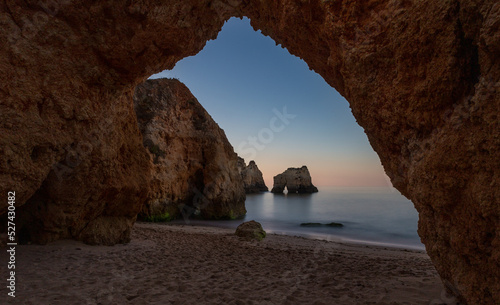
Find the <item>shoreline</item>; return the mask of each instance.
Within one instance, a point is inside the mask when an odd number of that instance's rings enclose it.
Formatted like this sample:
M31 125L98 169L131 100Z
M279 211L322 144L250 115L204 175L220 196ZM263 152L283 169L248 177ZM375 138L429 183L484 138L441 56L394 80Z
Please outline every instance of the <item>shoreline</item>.
M379 241L374 241L351 238L331 233L323 235L318 233L303 233L295 231L276 230L264 228L264 230L269 234L303 238L314 240L319 240L343 244L366 245L375 247L390 248L402 249L426 252L425 246L423 244L419 245L414 245L398 243L394 243ZM235 231L238 224L245 222L253 219L238 219L239 223L234 223L233 226L228 226L218 225L218 223L228 221L233 222L237 220L206 220L190 219L188 223L181 219L177 219L169 222L157 222L153 224L163 225L195 227L204 227L226 229ZM151 222L138 221L137 223L142 223L146 224Z
M132 241L127 244L111 246L89 246L77 241L63 240L44 245L30 245L18 246L18 289L14 303L6 297L6 288L1 289L0 303L25 304L318 304L389 304L398 303L421 304L450 304L438 275L425 252L419 251L341 243L281 235L270 234L261 242L240 240L234 233L233 229L145 223L137 222L132 230ZM0 269L3 275L7 268L2 264ZM0 258L4 261L6 254L3 250Z

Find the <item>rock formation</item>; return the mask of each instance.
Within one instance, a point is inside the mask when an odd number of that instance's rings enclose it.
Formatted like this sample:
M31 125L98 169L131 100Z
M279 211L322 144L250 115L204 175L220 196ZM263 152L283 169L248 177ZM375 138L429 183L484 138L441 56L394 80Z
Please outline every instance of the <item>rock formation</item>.
M259 169L254 161L250 161L248 167L242 157L238 157L238 169L242 178L243 184L246 194L253 193L265 192L269 191L268 187L265 184L262 173Z
M237 156L223 131L199 103L184 84L174 79L156 79L147 81L135 87L134 106L144 145L147 149L150 158L152 169L150 180L150 189L148 197L140 215L143 219L163 217L178 218L181 214L185 217L195 214L207 219L231 219L240 217L246 214L245 205L245 194L237 166Z
M47 65L42 64L14 83L6 83L0 90L0 125L0 184L3 192L14 191L16 195L16 231L19 242L46 243L58 239L75 238L90 244L102 244L109 245L128 242L131 228L146 198L149 188L150 162L139 133L131 101L132 91L112 92L96 82L94 87L85 86L82 92L78 81L69 81L73 76L56 75L48 73L37 80L36 71ZM0 209L5 214L0 219L0 226L4 233L7 222L6 204L2 203ZM12 49L11 60L24 58L28 54L21 54ZM49 56L45 60L49 61L60 60ZM31 82L35 87L26 87ZM1 62L3 74L5 65ZM41 81L47 82L45 88ZM6 95L4 89L10 92Z
M247 240L255 240L260 241L266 237L266 233L263 229L260 223L257 222L253 220L251 221L245 222L239 225L236 230L235 235Z
M279 174L273 178L274 183L271 192L274 193L283 193L286 186L289 194L292 193L311 193L318 192L318 189L312 184L312 180L308 169L305 165L300 168L289 168L285 171L283 173Z
M0 155L0 194L16 191L17 220L25 235L45 241L71 237L94 243L113 243L127 241L129 229L146 196L149 157L142 143L132 106L132 94L135 86L155 72L171 68L181 59L198 53L209 39L214 39L225 21L232 16L249 16L252 25L301 58L347 99L357 121L364 129L394 186L414 203L419 213L419 234L445 285L462 299L472 304L500 303L500 176L500 125L499 120L500 88L500 5L494 0L467 0L445 1L417 0L398 1L380 0L365 1L244 1L234 0L140 1L108 0L90 3L57 0L53 1L5 1L0 4ZM0 213L6 214L8 202L1 200Z

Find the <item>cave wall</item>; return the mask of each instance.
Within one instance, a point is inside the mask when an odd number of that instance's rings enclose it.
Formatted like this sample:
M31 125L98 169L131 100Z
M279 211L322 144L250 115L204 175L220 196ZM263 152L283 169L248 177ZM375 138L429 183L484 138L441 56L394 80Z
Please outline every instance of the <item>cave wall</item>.
M143 174L150 170L132 110L131 92L136 85L153 73L172 67L178 60L197 53L209 39L214 39L226 19L232 16L248 16L254 26L304 60L348 100L356 120L364 129L394 186L413 201L419 213L419 234L442 279L449 289L471 304L499 303L500 297L499 159L500 55L500 5L494 1L453 0L433 1L410 0L328 1L311 0L247 1L124 1L76 2L67 0L9 1L0 3L0 40L8 43L0 44L0 182L2 193L15 189L20 214L24 206L27 224L38 220L38 228L47 232L45 242L68 236L95 243L112 243L126 240L145 188ZM0 205L0 213L5 212L7 206L4 200ZM92 191L81 191L82 185L87 185Z
M148 154L143 145L131 101L135 86L153 73L165 68L172 68L176 61L199 52L209 38L215 38L223 23L209 3L196 1L177 3L172 10L172 4L144 3L121 1L101 1L97 3L83 3L65 0L49 1L5 1L0 4L0 40L8 43L0 43L0 81L2 85L0 92L0 182L2 193L16 191L17 221L20 240L43 243L62 238L76 238L92 244L111 244L128 241L130 229L148 194L151 167ZM0 203L0 214L6 215L7 201Z
M297 1L257 2L247 14L252 19L252 25L306 61L310 67L320 74L348 100L357 122L362 126L393 184L402 194L411 199L419 213L419 235L447 288L472 304L487 304L498 303L500 298L500 220L499 153L500 143L499 112L500 108L499 31L500 5L490 1L313 1L305 3Z

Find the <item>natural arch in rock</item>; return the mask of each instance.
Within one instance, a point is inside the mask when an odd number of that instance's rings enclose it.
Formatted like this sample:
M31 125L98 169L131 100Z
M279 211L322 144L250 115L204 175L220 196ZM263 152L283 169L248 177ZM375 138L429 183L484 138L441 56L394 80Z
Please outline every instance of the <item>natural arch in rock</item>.
M145 194L148 166L133 113L131 96L133 88L152 74L172 67L179 60L200 51L207 40L215 38L224 21L233 16L248 16L254 26L304 60L347 99L358 122L364 129L394 186L413 201L420 215L419 232L430 256L447 287L471 303L494 303L500 300L499 152L500 142L499 122L500 36L499 32L500 6L494 0L420 1L413 0L331 1L309 0L256 1L251 0L157 1L101 1L92 3L63 0L5 1L0 4L0 68L0 123L0 182L3 194L15 190L20 224L24 222L36 227L39 241L71 237L95 243L125 242ZM8 204L3 200L0 213L5 213Z

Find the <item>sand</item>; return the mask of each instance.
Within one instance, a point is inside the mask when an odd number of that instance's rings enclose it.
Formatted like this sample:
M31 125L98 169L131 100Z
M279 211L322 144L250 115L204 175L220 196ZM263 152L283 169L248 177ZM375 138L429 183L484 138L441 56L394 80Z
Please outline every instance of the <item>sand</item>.
M425 252L419 251L330 242L287 236L270 234L261 242L241 240L229 229L158 224L136 223L132 233L132 240L129 244L112 246L90 246L74 241L60 241L45 245L26 245L17 247L16 260L17 290L15 300L7 296L6 285L2 284L0 304L452 304L452 300L447 297L439 277ZM1 248L1 278L7 277L6 250Z

